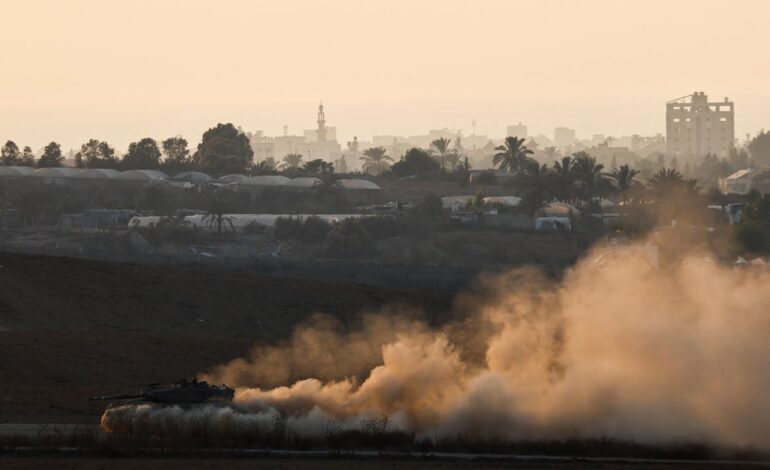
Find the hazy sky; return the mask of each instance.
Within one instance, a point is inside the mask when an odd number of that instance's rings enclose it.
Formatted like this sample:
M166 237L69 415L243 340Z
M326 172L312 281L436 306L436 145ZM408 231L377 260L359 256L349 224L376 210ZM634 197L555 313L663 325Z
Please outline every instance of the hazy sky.
M506 125L522 121L535 133L551 134L555 126L575 127L579 136L664 132L664 101L701 89L717 100L728 96L736 101L737 136L770 126L770 59L766 21L770 14L770 0L585 0L412 0L236 1L0 0L0 140L11 139L36 149L52 139L73 147L92 137L109 140L122 149L134 139L182 134L195 143L203 130L218 122L233 122L248 130L261 129L277 135L285 123L292 134L315 126L316 106L323 99L329 124L338 127L338 140L369 139L374 134L421 134L432 128L459 128L470 135L472 118L477 120L477 132L502 137Z

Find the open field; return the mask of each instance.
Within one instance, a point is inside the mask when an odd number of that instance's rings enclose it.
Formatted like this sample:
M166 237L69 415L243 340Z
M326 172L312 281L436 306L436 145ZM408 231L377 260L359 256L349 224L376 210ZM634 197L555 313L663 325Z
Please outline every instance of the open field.
M0 422L35 423L97 423L104 404L88 403L87 398L92 395L135 390L148 383L173 380L192 375L245 354L255 342L273 342L287 338L298 323L317 312L333 315L344 325L354 325L360 313L379 309L385 304L397 303L414 306L434 320L449 309L449 295L439 293L393 290L355 285L267 278L210 268L151 267L39 256L0 254L0 283L3 293L0 299Z
M305 454L291 450L283 454L238 456L216 453L216 449L231 449L230 443L212 442L203 458L192 460L193 454L181 452L160 458L143 447L130 448L133 441L106 443L95 430L105 403L88 403L91 395L137 390L144 384L197 374L214 366L247 354L254 344L286 340L295 326L319 311L336 317L343 328L355 326L362 312L374 311L393 303L415 307L429 323L440 324L461 314L465 299L452 306L452 295L440 292L387 289L352 284L268 278L219 268L146 266L49 257L0 253L0 328L0 422L8 428L50 423L81 424L91 433L89 442L77 452L47 453L46 429L19 442L6 434L3 443L13 448L30 444L37 449L24 455L8 449L0 461L0 468L154 469L182 466L192 469L223 468L351 468L365 465L374 468L626 468L749 468L750 464L648 461L644 457L670 459L763 458L765 454L737 451L721 454L706 446L664 448L624 442L580 440L574 442L490 443L491 448L478 447L461 439L437 444L427 452L448 454L440 458L381 456L374 451L381 436L364 439L358 434L331 436L337 448L366 449L349 455ZM477 452L557 456L538 459L509 457L479 460ZM422 443L407 439L403 445L406 452L422 452ZM613 460L615 456L633 456L642 460ZM113 451L126 458L103 459ZM574 455L596 459L571 459ZM302 449L302 441L290 449ZM120 445L130 446L123 454Z
M229 459L210 458L206 459L179 459L157 458L118 459L65 457L19 458L8 457L0 458L0 467L9 470L32 468L43 470L54 469L71 470L131 470L136 469L151 470L165 468L183 468L191 470L203 470L224 468L233 469L343 469L359 469L363 465L370 469L440 469L445 470L464 469L544 468L577 469L633 470L643 468L654 468L658 470L666 470L678 468L699 469L724 469L763 468L752 464L692 462L686 463L656 462L603 461L574 459L552 461L544 460L516 460L512 459L496 460L445 459L425 458L402 459L384 456L380 458L354 458L324 457L303 459L270 457Z

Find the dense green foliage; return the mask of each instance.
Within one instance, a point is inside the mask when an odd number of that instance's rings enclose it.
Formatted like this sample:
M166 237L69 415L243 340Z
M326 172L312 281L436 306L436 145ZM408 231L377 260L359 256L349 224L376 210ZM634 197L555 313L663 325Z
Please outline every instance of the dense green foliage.
M440 163L429 155L427 151L417 148L412 148L406 152L402 159L391 166L391 169L397 176L404 177L415 175L423 177L438 171L440 167Z
M325 241L325 249L327 254L336 257L349 258L362 256L368 253L373 247L373 241L371 236L358 219L346 219L342 223L336 224L328 234Z
M232 173L244 173L251 162L253 157L253 153L247 136L236 129L233 124L219 124L215 127L208 130L202 135L202 140L193 156L193 162L199 169L213 175L222 175Z
M128 151L119 164L122 170L156 169L160 168L161 153L155 140L148 138L144 138L137 142L134 142L129 145Z
M37 168L56 167L60 167L64 158L62 154L60 145L55 142L50 142L45 148L43 153L37 163Z

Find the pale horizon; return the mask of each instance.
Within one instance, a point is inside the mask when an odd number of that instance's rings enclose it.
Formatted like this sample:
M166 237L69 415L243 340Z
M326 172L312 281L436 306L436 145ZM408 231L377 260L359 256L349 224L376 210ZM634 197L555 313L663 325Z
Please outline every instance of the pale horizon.
M770 60L762 54L763 22L770 10L768 2L665 1L420 1L361 2L336 0L326 2L224 1L213 5L200 1L131 2L127 3L74 0L69 2L0 0L4 26L0 33L6 67L0 77L0 138L38 149L53 139L69 150L92 138L105 139L120 150L141 137L163 138L181 134L195 146L202 132L220 122L231 122L247 131L263 130L268 135L280 135L285 124L293 135L314 127L317 104L323 100L328 125L337 127L337 141L368 140L374 135L420 135L431 129L451 128L470 136L474 119L477 133L496 138L505 136L505 126L523 122L531 133L552 136L554 127L573 127L579 137L665 134L665 101L702 90L714 101L728 97L736 103L736 139L767 127L770 96L762 77L770 76Z

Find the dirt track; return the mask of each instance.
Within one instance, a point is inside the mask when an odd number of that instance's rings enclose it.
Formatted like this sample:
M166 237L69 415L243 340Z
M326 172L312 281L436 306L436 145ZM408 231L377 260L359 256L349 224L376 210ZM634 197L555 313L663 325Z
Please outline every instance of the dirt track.
M0 254L0 422L18 422L97 423L103 404L89 404L86 399L91 395L133 390L147 383L172 380L197 373L246 353L255 342L279 341L289 336L294 326L314 313L321 312L333 315L345 325L353 325L361 312L377 310L385 303L399 303L415 306L433 320L450 309L446 294L391 290L363 286L265 278L238 273L206 269L137 266L48 257Z

